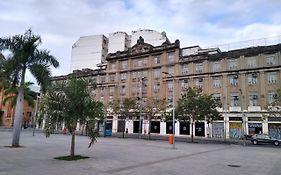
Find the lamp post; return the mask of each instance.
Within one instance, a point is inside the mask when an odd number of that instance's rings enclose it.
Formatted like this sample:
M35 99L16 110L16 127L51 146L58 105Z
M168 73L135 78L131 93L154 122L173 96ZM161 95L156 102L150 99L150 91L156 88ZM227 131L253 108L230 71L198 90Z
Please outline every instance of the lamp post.
M33 134L31 135L35 136L36 121L36 116L38 112L38 105L40 97L40 93L39 92L36 96L35 113L34 111L33 122Z
M239 89L239 90L241 94L241 98L242 96L241 101L241 105L242 117L241 122L242 120L242 134L243 142L243 146L246 146L245 133L245 129L246 123L244 110L243 105L243 100L244 100L243 96L242 89Z
M140 107L139 122L139 127L138 134L138 138L141 139L142 127L141 118L142 114L141 116L142 110L142 94L143 88L142 90L143 83L143 79L144 81L145 77L141 77L140 80Z
M173 104L172 102L173 106L173 123L172 121L173 125L173 135L172 133L173 137L173 149L175 149L175 77L171 74L167 72L162 72L162 73L167 75L170 76L173 80Z

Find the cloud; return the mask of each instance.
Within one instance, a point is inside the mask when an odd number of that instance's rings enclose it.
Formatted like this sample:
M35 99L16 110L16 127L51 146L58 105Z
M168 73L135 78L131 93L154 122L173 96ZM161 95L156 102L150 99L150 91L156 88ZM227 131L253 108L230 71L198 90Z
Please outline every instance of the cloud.
M21 33L30 27L38 34L42 36L43 43L42 48L48 48L59 60L62 66L53 72L54 75L67 74L70 70L71 45L81 36L99 34L106 34L117 31L124 31L129 33L133 30L147 28L156 30L160 32L165 31L170 40L180 39L182 47L192 45L201 45L205 46L218 45L224 43L281 35L281 4L279 0L260 0L250 1L238 0L234 1L218 0L207 1L203 0L141 0L137 1L125 0L62 0L58 1L52 0L23 0L19 2L16 0L0 1L0 37Z

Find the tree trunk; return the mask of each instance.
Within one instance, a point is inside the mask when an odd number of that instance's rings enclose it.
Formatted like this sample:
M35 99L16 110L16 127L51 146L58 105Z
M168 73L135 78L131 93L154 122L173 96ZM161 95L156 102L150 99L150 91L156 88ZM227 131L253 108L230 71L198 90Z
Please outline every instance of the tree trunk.
M194 141L194 137L193 130L194 122L192 120L191 125L191 140L192 144Z
M75 155L75 130L72 130L72 134L71 143L71 148L70 155L73 156Z
M20 134L22 126L23 115L24 97L24 91L23 86L20 86L18 89L18 93L16 105L14 121L13 128L13 133L12 146L15 147L19 147Z
M148 130L149 137L149 141L151 138L151 118L149 118L149 130L148 128L149 132Z
M124 118L124 128L122 136L122 138L125 138L126 126L126 120Z

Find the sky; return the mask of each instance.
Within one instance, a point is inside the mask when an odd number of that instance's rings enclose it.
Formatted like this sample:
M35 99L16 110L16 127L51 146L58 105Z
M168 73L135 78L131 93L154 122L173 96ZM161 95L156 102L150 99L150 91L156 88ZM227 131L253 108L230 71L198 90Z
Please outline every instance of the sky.
M124 31L130 34L132 30L147 29L152 29L160 32L165 31L170 41L174 42L174 40L179 39L182 47L197 45L205 47L218 46L228 43L234 43L241 41L272 37L281 36L281 1L279 0L0 0L0 37L10 36L16 34L23 34L27 29L31 28L35 34L39 34L42 38L42 42L41 48L47 49L60 61L60 67L52 70L54 76L67 74L70 73L71 48L75 41L81 36L100 34L108 35L110 33L118 31ZM27 79L32 81L32 77L28 74Z

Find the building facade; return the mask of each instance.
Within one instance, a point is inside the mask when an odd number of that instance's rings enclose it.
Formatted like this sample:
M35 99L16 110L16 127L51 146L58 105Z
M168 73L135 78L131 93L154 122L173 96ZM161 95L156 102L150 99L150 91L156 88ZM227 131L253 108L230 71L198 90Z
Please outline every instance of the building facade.
M198 46L180 48L180 44L178 40L172 43L167 40L157 47L147 43L141 36L136 44L126 50L108 54L106 58L107 63L103 65L100 69L86 72L80 71L81 76L87 76L96 79L97 84L97 88L94 92L96 98L108 106L115 98L123 99L129 97L141 97L144 103L148 97L163 98L167 98L167 108L170 109L172 102L172 92L176 92L175 96L176 102L188 87L201 87L204 93L211 94L215 98L220 99L223 105L218 110L223 114L221 120L211 122L201 121L196 122L194 129L195 136L238 139L244 134L267 133L275 137L281 138L281 118L277 117L265 117L268 112L266 109L273 100L281 84L281 44L266 46L260 46L222 52L219 48L203 49ZM124 121L118 120L118 116L111 114L109 109L107 119L111 124L113 133L122 131L125 127L129 134L138 131L138 120L128 120L124 123ZM158 120L151 121L152 129L152 134L166 134L171 133L171 123ZM191 129L189 122L176 121L176 135L190 135ZM143 134L147 134L148 128L148 121L143 120L142 129ZM171 78L161 72L167 72L175 77L175 84ZM64 76L54 78L55 80L64 79Z
M0 90L0 110L3 112L1 116L0 117L0 126L6 128L12 128L13 126L14 119L15 115L15 107L11 105L10 101L8 101L4 104L3 102L6 97L10 95L11 94L5 95L5 94L3 90ZM23 126L25 127L29 127L33 123L35 108L28 105L28 104L25 100L24 104L23 121Z

